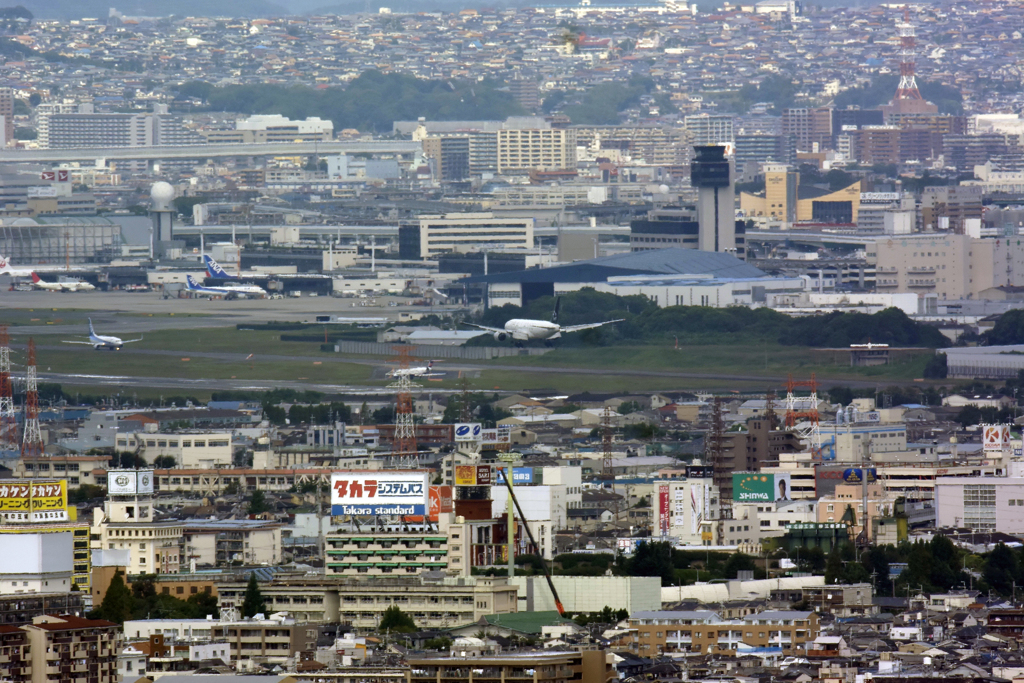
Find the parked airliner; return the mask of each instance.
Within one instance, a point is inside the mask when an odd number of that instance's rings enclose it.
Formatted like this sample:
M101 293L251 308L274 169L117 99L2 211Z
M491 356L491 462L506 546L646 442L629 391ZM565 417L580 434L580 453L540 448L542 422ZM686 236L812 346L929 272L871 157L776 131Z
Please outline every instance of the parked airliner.
M186 275L187 290L206 296L250 296L267 297L267 292L259 286L250 284L238 284L209 286L199 285L191 275Z
M39 289L49 291L66 291L70 292L83 291L91 291L97 289L91 283L76 279L64 280L60 280L57 282L48 282L43 280L33 271L31 275L33 286Z

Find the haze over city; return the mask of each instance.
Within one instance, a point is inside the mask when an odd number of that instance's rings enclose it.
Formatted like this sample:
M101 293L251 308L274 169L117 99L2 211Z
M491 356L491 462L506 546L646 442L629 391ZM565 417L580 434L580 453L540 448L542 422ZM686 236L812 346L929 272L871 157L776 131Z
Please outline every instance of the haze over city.
M37 2L0 8L0 681L77 683L464 683L468 681L790 683L1021 683L1024 608L1015 595L1024 578L1024 55L1024 6L1007 1L899 4L642 0L623 3L331 2Z

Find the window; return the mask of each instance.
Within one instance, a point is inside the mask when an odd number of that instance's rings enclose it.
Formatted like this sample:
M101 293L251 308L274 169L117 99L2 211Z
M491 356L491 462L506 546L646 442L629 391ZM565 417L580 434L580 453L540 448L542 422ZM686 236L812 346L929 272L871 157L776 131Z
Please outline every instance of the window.
M198 448L205 448L206 446L206 442L205 440L201 441L196 439L195 443L195 447Z
M182 443L182 447L185 448L190 448L192 444L191 440L183 440Z

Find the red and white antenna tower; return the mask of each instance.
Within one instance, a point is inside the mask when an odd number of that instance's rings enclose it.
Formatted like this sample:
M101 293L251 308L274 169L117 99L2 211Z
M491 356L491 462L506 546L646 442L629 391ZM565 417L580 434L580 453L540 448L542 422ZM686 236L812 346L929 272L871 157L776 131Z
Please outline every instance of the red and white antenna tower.
M904 12L903 21L897 25L901 45L900 54L900 81L893 101L904 100L923 100L916 83L915 74L915 61L916 31L914 25L910 22L908 6L904 5Z
M415 432L414 408L412 391L421 385L412 382L408 372L400 372L397 377L397 381L387 386L396 391L395 430L393 441L393 453L392 464L400 468L411 468L416 466L418 457L418 449ZM411 351L409 347L401 346L397 348L399 369L408 370L411 359Z
M28 345L28 358L26 366L26 394L24 414L23 437L21 451L21 456L40 456L43 452L43 443L39 423L39 404L35 348L34 339L30 338Z
M17 450L18 446L17 433L17 422L14 404L11 374L9 339L8 329L6 325L0 325L0 452Z

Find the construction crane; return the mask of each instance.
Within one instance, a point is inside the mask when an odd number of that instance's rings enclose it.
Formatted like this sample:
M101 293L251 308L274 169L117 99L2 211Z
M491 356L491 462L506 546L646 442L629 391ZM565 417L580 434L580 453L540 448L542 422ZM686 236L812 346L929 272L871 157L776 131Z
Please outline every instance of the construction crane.
M544 570L545 578L553 596L556 608L560 616L565 617L565 610L560 599L551 577L551 572L547 562L543 558L543 553L534 538L527 522L527 519L514 492L512 482L511 468L509 468L504 478L509 495L514 503L522 521L522 525L526 532L532 545L537 548L541 563Z

